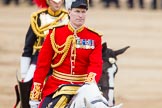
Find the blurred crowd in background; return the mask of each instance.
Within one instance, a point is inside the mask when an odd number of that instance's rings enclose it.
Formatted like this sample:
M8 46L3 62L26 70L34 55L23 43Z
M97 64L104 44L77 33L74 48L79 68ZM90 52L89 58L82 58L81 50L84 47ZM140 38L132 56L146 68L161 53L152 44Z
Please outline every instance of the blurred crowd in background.
M16 5L18 6L19 5L23 3L27 3L28 5L33 6L34 4L33 5L33 0L2 0L3 5L7 5L6 6L11 4L12 2Z
M127 7L131 9L135 8L135 4L138 5L139 8L144 9L146 5L144 4L146 4L146 0L125 0L125 3ZM119 0L102 0L103 4L104 2L104 7L108 8L109 6L110 8L110 5L114 4L116 8L118 8L123 7L121 5L121 1ZM151 9L155 9L159 8L159 4L161 4L160 8L162 8L162 0L150 0L150 4L149 5Z
M98 2L102 3L102 4L104 8L108 8L112 6L116 6L114 7L118 9L122 8L121 1L124 2L126 3L124 4L128 7L126 8L132 9L138 6L138 8L144 9L145 7L146 9L146 1L148 0L120 0L122 1L118 0L98 0ZM18 6L19 5L23 3L27 3L29 6L33 6L35 4L31 1L33 0L2 0L2 4L6 6L11 4L12 3L13 3ZM157 9L162 9L162 0L150 0L149 4L149 8L154 10ZM89 0L89 3L90 7L96 7L94 6L99 4L95 4L94 1L95 0Z

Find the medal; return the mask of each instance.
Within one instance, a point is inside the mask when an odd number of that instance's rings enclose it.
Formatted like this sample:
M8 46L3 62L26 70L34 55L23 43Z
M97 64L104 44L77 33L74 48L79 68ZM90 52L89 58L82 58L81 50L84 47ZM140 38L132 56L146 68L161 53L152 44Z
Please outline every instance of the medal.
M80 48L80 38L78 36L76 39L76 48Z
M82 39L82 46L84 50L86 47L86 39Z
M94 44L94 40L90 40L92 41L91 46L92 50L93 49L95 48Z

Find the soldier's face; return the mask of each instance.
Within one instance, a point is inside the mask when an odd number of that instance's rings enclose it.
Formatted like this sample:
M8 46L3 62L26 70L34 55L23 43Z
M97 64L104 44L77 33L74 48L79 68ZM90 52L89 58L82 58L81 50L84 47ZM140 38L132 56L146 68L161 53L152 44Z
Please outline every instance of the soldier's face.
M63 0L58 1L60 2L56 2L53 0L49 0L49 5L52 10L55 11L59 10L62 6L63 2Z
M86 15L87 10L86 9L78 8L73 8L69 10L70 21L72 25L76 28L78 28L83 25L85 21Z

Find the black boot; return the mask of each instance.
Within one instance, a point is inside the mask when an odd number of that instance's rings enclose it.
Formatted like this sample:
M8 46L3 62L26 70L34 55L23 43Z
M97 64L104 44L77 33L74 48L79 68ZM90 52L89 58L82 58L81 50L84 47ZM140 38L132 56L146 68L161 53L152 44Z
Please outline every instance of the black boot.
M20 97L21 104L21 108L30 108L29 101L30 92L32 84L32 80L28 81L30 82L22 82L18 81L19 85Z

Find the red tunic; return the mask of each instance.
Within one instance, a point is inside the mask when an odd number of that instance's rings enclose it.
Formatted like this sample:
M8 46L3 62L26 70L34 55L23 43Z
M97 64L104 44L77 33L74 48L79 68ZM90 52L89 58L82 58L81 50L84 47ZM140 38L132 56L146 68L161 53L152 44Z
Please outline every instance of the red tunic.
M64 60L60 66L54 68L54 70L67 74L77 75L88 74L91 72L96 73L96 77L95 78L97 83L99 81L102 71L102 51L101 36L97 33L84 26L81 27L81 28L77 30L77 35L82 41L83 42L79 42L84 46L82 47L76 48L76 53L75 66L72 72L71 71L71 64L70 60L71 56L71 46ZM63 84L72 84L70 83L77 84L82 84L85 82L71 82L58 79L53 76L54 75L49 76L48 80L47 81L43 88L43 85L44 81L50 68L51 64L57 64L60 60L62 56L62 54L57 54L57 56L53 59L55 52L52 46L53 43L50 38L51 38L52 30L51 30L49 34L47 36L43 44L43 46L39 54L38 58L37 67L34 74L33 80L34 84L35 82L40 84L40 88L42 91L42 97L44 97L54 92L58 87L59 86ZM58 27L55 28L54 40L57 45L61 45L65 43L68 36L73 35L74 35L74 29L68 24L69 25L65 25ZM94 48L85 48L84 45L85 44L84 40L93 40L94 42ZM33 83L32 90L35 88Z

